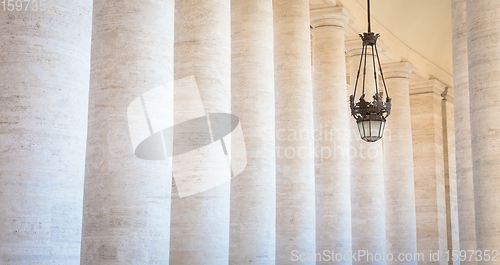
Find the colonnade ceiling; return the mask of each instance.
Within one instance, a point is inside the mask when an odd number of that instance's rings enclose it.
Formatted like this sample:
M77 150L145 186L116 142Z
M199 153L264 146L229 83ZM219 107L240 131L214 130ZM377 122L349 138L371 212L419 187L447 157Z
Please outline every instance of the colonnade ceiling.
M451 7L450 0L372 0L372 31L381 34L379 46L383 51L381 58L382 62L394 62L407 61L418 69L410 78L414 81L421 81L431 79L437 79L451 88L453 84L452 79L451 19ZM310 0L310 8L314 9L332 6L344 6L355 17L355 21L346 28L346 42L359 41L358 34L367 31L366 10L366 0Z

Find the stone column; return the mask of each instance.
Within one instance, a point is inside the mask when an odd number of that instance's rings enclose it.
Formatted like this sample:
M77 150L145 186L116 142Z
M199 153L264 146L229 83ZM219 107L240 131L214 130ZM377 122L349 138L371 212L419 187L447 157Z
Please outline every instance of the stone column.
M357 253L359 251L367 251L375 255L377 253L382 254L386 251L384 187L384 176L382 140L373 143L367 142L361 139L355 120L351 116L350 120L351 128L350 170L351 180L352 236L352 251ZM348 43L347 52L349 58L351 93L353 93L361 55L362 42L358 40ZM375 92L375 83L373 73L373 64L371 58L371 49L368 50L366 69L366 81L365 92L367 101L371 100ZM366 256L353 262L353 264L386 264L382 261L368 260ZM362 67L356 95L356 101L362 94L362 83L363 67Z
M231 13L229 0L177 0L175 18L175 79L194 76L202 105L201 110L206 115L214 113L231 113ZM174 172L176 183L172 196L170 259L170 264L208 264L213 265L228 264L229 250L230 181L224 181L210 189L187 197L180 198L178 192L181 182L177 183L181 178ZM225 161L217 161L210 163L211 156L198 156L199 162L194 169L191 161L183 161L181 156L174 156L174 171L181 170L184 162L197 174L201 172L208 172L221 180L230 180L230 174L226 167ZM175 89L174 122L178 123L185 118L184 110L192 107L179 104L178 100L184 93L183 89ZM226 148L230 150L231 142L226 142ZM180 133L188 137L190 132ZM202 151L198 147L195 152ZM195 158L188 155L187 159ZM206 179L206 174L200 181ZM222 147L218 145L220 152Z
M446 202L443 138L442 94L445 90L445 85L435 79L427 81L411 83L410 88L411 124L412 132L414 173L415 183L415 197L417 228L417 253L425 253L425 261L421 264L448 264L446 255L447 247L447 224L446 215L447 211ZM439 261L430 261L428 253L436 253L440 251Z
M447 87L442 95L443 134L445 182L446 198L446 213L448 246L450 262L454 262L451 264L460 264L460 261L457 255L453 257L454 249L456 254L460 250L459 241L459 232L457 198L457 184L455 146L455 136L454 113L454 104L453 89L448 87Z
M334 7L311 10L311 18L313 41L313 94L315 142L316 178L316 253L322 253L326 250L335 253L351 253L351 222L350 189L349 156L349 141L350 137L348 107L345 97L346 93L345 35L345 27L352 15L343 7ZM331 264L332 260L327 259L316 262L318 264ZM352 264L348 261L341 260L334 264Z
M475 1L467 0L467 11L468 65L469 69L470 113L471 128L474 194L477 249L482 251L489 250L500 250L500 213L500 194L498 190L500 183L500 141L499 137L500 123L496 122L500 106L500 92L498 87L500 83L500 44L498 40L500 36L500 1ZM477 264L500 264L500 261L482 261Z
M454 99L455 119L456 159L457 191L458 195L458 212L460 235L460 248L464 250L476 250L475 216L472 165L470 115L467 46L466 2L466 0L452 0L453 66ZM461 264L477 264L476 259L469 261L468 259Z
M168 264L171 170L170 162L163 155L161 160L144 160L136 155L137 135L151 136L172 123L173 46L173 29L174 1L149 0L133 1L117 1L99 0L94 2L89 117L83 220L82 255L81 264ZM140 111L133 109L138 103ZM141 120L143 126L136 126Z
M20 10L0 10L0 74L0 190L0 264L9 265L19 264L72 265L79 264L80 254L83 188L84 174L90 64L90 49L92 21L92 0L74 1L54 0L45 2L43 7L29 5L24 1Z
M247 156L248 163L246 169L231 181L231 219L229 264L275 264L276 214L275 122L274 82L273 33L273 12L271 0L231 0L232 28L232 113L240 118L246 140Z
M383 139L384 155L385 193L386 217L386 239L387 253L416 253L417 249L416 234L415 199L413 156L409 90L409 76L416 69L408 63L391 63L383 66L384 75L389 95L392 99L392 105L391 114L388 118L385 135ZM387 264L417 264L417 261L414 259L410 261L400 261L398 260L388 261Z
M276 264L290 264L291 259L299 264L315 264L315 261L300 261L299 257L295 254L315 252L315 198L314 175L314 149L312 93L310 28L309 0L275 0L273 4L274 8L275 65L276 131L276 171L277 198Z

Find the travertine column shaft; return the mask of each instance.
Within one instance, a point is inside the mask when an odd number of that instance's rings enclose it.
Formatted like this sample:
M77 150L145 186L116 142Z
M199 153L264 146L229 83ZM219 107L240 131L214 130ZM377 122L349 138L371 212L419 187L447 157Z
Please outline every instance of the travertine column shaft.
M413 152L415 187L415 197L417 228L417 253L426 253L425 260L421 264L448 264L446 255L447 245L446 197L444 163L443 136L442 94L445 89L445 85L436 80L410 83L411 126L412 130ZM440 251L439 261L429 260L429 253L436 253Z
M136 156L132 141L137 130L149 131L147 123L142 129L131 126L130 118L135 114L129 111L129 106L133 101L141 98L146 106L167 104L166 109L172 113L173 105L141 97L144 93L173 81L173 30L174 2L159 0L119 1L97 0L94 4L89 119L84 201L84 213L81 264L168 264L170 204L171 166L168 161L143 160ZM163 114L149 108L145 113L149 117L148 122L153 121L153 117ZM168 99L174 96L171 88L164 91ZM168 124L174 118L170 115L164 122ZM154 123L152 129L160 130L165 128L157 128Z
M402 253L416 253L417 249L416 232L415 199L413 155L409 91L409 76L414 70L412 66L407 63L391 63L383 66L384 75L389 95L392 99L392 105L391 114L388 118L385 135L383 139L384 155L385 193L386 217L386 241L387 253L397 254ZM417 264L416 259L410 260L398 260L388 261L387 264Z
M277 207L276 264L290 264L291 259L299 264L315 264L315 261L300 261L297 256L291 253L315 253L315 198L314 175L314 152L312 93L310 27L309 0L277 0L273 2L274 10L275 61L276 135Z
M45 2L46 11L23 2L21 11L0 10L0 113L0 264L7 265L21 264L72 265L79 264L80 254L83 185L84 173L90 63L90 48L92 16L92 0L74 1L54 0Z
M381 255L386 251L384 187L384 176L382 142L381 140L373 143L367 142L361 139L355 120L351 116L350 120L351 134L350 165L351 181L352 241L352 252L367 251L374 254L378 253ZM360 61L362 42L356 40L348 50L348 57L349 55L351 93L353 93ZM375 93L375 82L373 74L374 70L372 61L371 49L368 50L366 69L366 83L365 88L366 100L370 101ZM353 262L353 264L386 264L383 260L379 261L371 260L366 256ZM363 68L362 67L356 95L356 101L363 94L362 88Z
M216 113L231 113L231 30L230 26L231 16L229 0L176 0L175 30L175 78L178 79L191 76L195 77L205 114ZM228 264L229 248L230 181L219 186L191 196L180 198L175 187L172 195L170 264L184 264L197 265L202 264L213 265ZM181 118L181 112L187 107L176 104L174 99L174 120ZM200 171L206 170L219 173L215 168L200 168ZM204 160L199 162L202 167L208 167ZM225 178L226 171L220 171L220 177ZM174 170L176 167L176 160L174 156ZM176 96L183 91L175 91ZM229 141L227 148L231 145Z
M333 253L351 253L351 222L350 189L349 154L349 141L350 137L348 107L345 97L346 93L345 35L345 26L348 22L350 14L342 7L311 10L311 15L313 42L313 99L315 134L316 203L316 253L323 253L327 251ZM325 259L317 260L317 264L352 264L347 260L339 260L334 262L325 256Z
M453 51L453 69L455 124L456 158L457 189L458 199L459 236L460 248L464 250L476 250L475 218L473 180L472 167L470 115L468 70L467 47L466 0L452 0L452 19ZM465 265L472 264L477 264L476 259L471 260L467 259L461 263Z
M442 95L443 135L445 180L446 202L447 239L448 241L449 258L452 264L460 264L460 260L456 257L459 250L460 252L459 239L458 214L457 199L457 186L455 146L455 134L453 89L448 87L447 87ZM452 256L454 252L456 256Z
M471 134L472 143L473 177L477 249L482 251L489 250L500 250L500 200L500 194L498 190L500 183L500 140L499 136L500 126L497 120L500 109L500 92L499 88L500 80L500 30L500 1L478 1L466 0L467 23L469 82ZM482 261L477 264L500 264L500 258L499 261Z
M231 0L232 24L232 67L231 71L232 81L232 113L237 115L240 119L245 137L248 164L245 170L231 181L231 221L229 262L236 265L243 264L275 264L276 206L275 126L274 115L275 110L274 91L273 24L272 0Z

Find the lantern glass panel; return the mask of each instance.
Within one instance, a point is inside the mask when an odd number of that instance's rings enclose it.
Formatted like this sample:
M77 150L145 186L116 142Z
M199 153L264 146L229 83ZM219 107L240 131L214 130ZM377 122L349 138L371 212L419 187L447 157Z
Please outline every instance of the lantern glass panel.
M383 137L383 133L385 128L385 121L382 121L381 126L380 132L379 134L379 138L382 138Z
M361 138L363 138L364 140L365 136L365 132L363 128L363 122L358 122L357 125L358 125L358 129L360 133Z
M370 133L371 132L370 127L370 122L368 121L362 121L364 131L364 135L365 137L369 137L371 136Z
M379 135L380 135L381 125L382 122L377 120L373 121L370 121L371 125L371 129L370 136L371 136L373 140L378 139Z

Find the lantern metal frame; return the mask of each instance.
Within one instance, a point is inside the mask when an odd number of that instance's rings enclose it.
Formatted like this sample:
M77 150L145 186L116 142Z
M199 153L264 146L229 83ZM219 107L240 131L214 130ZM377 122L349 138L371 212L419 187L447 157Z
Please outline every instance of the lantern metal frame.
M363 42L362 51L355 84L354 92L350 97L350 102L351 114L355 119L357 123L361 138L368 142L375 142L382 138L384 127L385 129L386 118L390 115L391 107L391 99L389 96L383 74L382 68L376 43L380 35L381 34L374 34L371 30L370 7L370 0L367 0L368 22L368 33L359 34ZM374 73L375 93L371 102L365 100L366 69L368 50L370 46ZM364 65L363 70L362 93L359 99L359 102L355 103L355 99L360 77L361 69L362 65ZM377 70L377 65L379 70L385 92L386 98L385 103L379 89ZM371 130L372 122L377 125L380 121L380 127L377 135L372 137ZM364 124L368 122L369 123L370 129L370 136L367 136L366 131L360 131L365 128Z

